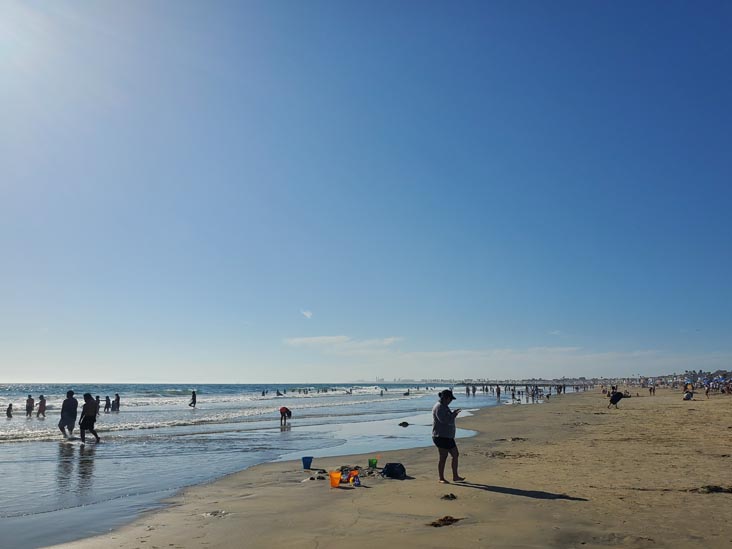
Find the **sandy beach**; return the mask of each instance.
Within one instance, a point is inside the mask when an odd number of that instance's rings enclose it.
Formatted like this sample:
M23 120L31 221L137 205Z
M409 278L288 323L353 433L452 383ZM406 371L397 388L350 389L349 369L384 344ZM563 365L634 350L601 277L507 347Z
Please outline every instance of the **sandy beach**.
M315 459L313 467L332 470L344 465L366 466L368 457L379 456L379 465L396 461L404 464L410 478L402 481L364 476L362 488L330 488L327 480L311 480L299 461L260 465L206 485L190 488L170 500L167 508L141 516L131 524L107 534L56 547L186 548L191 547L306 547L319 548L393 546L426 547L731 547L732 539L729 523L732 512L732 493L709 491L708 486L732 487L732 399L721 394L684 403L680 392L659 389L655 397L633 391L633 398L621 400L618 409L607 409L607 400L598 391L556 397L542 405L507 406L481 410L473 416L459 419L458 426L478 431L477 436L459 441L464 483L439 484L436 479L437 450L433 447L381 453L377 447L370 455ZM447 515L461 520L439 529L428 524ZM469 402L461 396L454 405L469 409ZM456 499L442 499L452 493Z

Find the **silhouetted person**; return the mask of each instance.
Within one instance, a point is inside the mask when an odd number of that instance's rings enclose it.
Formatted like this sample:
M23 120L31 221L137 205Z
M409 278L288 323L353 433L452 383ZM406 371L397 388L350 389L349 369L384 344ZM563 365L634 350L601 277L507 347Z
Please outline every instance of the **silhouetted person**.
M26 401L26 417L32 417L32 414L35 407L35 402L31 395L28 395L28 397Z
M192 392L191 398L191 402L189 403L189 407L193 407L194 408L196 407L197 399L196 391L194 389Z
M112 411L115 412L119 412L120 408L120 397L118 393L115 393L115 397L112 404Z
M82 410L81 418L79 423L80 429L80 436L82 443L85 443L85 433L87 430L94 435L97 443L100 442L100 438L94 429L96 418L98 411L98 406L95 400L90 393L85 393L83 397L84 399L84 403Z
M45 395L40 395L39 398L37 414L37 418L41 416L45 418L46 404L46 400L44 396Z
M111 407L111 400L109 396L107 395L105 398L105 403L104 412L106 413L110 411Z
M61 417L58 426L64 436L70 438L75 427L78 407L78 401L73 397L74 393L73 389L67 392L67 398L63 401L61 411ZM68 429L68 436L64 429Z
M13 417L12 414L13 410L12 409L12 403L10 403L7 408L6 411L6 417L10 419Z
M617 405L620 400L624 397L623 393L619 392L620 391L616 391L612 393L611 392L610 400L608 405L608 409L609 408L614 405L617 410Z
M101 406L100 397L98 394L95 398L95 401L97 405L97 415L101 409Z

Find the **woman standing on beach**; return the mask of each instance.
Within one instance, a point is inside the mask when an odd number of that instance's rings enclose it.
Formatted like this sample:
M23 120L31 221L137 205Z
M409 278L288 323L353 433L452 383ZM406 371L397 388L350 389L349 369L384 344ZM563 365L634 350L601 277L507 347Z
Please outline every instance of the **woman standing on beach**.
M459 476L458 469L458 461L459 453L455 441L456 428L455 423L456 416L460 413L461 409L450 410L449 405L455 398L451 390L444 390L438 394L439 400L433 408L433 428L432 432L433 442L438 449L439 455L438 467L439 483L448 483L444 476L445 467L448 454L452 457L451 465L453 476L453 481L459 482L465 480L464 478Z

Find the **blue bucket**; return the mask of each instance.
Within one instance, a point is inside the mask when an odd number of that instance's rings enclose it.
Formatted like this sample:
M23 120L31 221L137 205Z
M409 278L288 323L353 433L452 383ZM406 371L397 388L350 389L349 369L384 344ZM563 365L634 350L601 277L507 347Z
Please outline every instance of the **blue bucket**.
M306 469L311 469L311 466L313 458L312 456L304 456L306 457L302 457L303 468Z

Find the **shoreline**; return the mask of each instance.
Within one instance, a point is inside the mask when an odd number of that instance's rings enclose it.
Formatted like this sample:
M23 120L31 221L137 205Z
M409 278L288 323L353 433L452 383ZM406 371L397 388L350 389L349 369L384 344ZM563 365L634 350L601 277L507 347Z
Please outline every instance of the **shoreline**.
M400 392L382 398L372 390L364 395L334 395L305 398L297 405L295 424L284 429L268 410L273 399L248 398L240 386L225 386L216 404L203 401L199 409L161 404L157 389L138 388L137 397L128 395L124 402L138 401L136 406L104 420L105 427L99 430L104 444L81 444L63 440L57 430L49 441L33 439L0 443L0 461L7 476L0 514L4 540L11 545L38 547L69 542L104 533L129 523L149 509L160 509L160 502L188 487L204 484L259 463L299 458L303 455L351 454L368 451L377 445L389 448L409 448L424 444L433 396L422 392L404 398ZM108 419L110 428L115 422L148 426L152 428L106 429ZM15 421L22 427L50 427L49 421ZM475 407L490 405L487 398L476 398ZM416 424L407 430L397 424L404 420Z
M604 547L620 544L633 547L683 546L690 547L729 547L728 517L732 515L732 494L698 491L705 485L731 486L729 449L732 438L732 398L716 394L712 399L682 402L679 391L659 390L656 397L641 396L621 401L619 410L607 410L607 400L597 390L555 397L540 406L502 406L478 410L473 416L458 419L459 428L477 431L476 436L457 440L461 455L460 472L468 481L446 485L436 483L437 452L432 446L339 457L315 458L313 466L331 471L342 465L366 465L367 459L380 453L379 467L390 461L403 462L411 479L402 481L364 477L362 488L330 489L327 480L304 481L309 475L298 461L264 463L205 484L191 487L165 501L167 507L142 514L131 523L110 533L53 547L88 549L101 543L113 547L240 547L244 538L248 547L372 547L377 543L399 543L423 547L471 547L491 545L506 547ZM433 528L426 524L447 515L462 519L451 527ZM441 500L441 496L454 493L456 500Z

